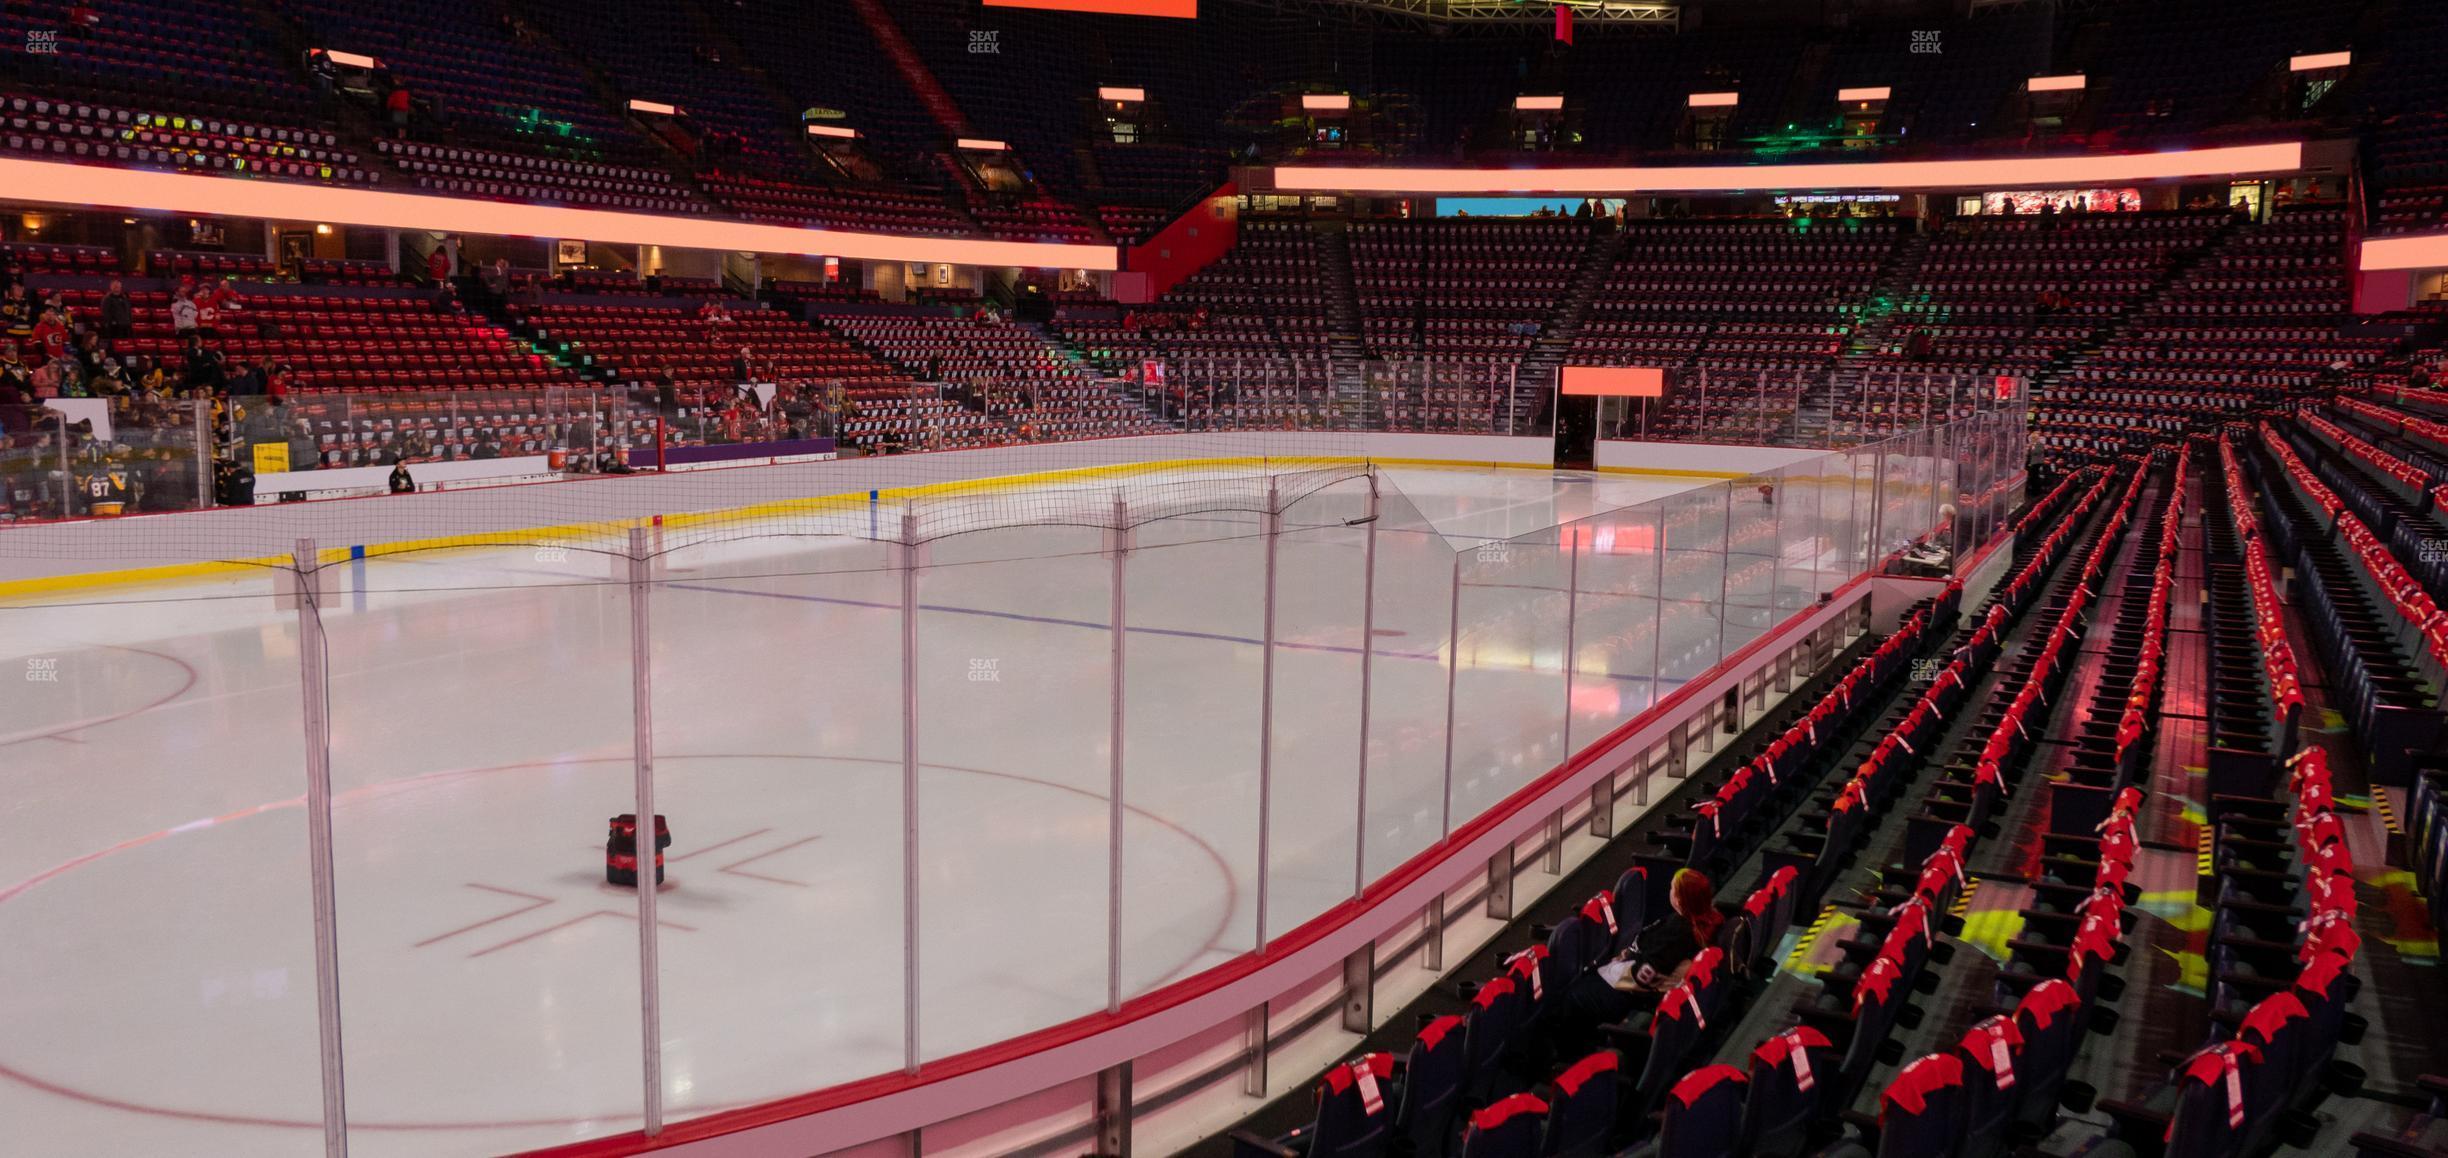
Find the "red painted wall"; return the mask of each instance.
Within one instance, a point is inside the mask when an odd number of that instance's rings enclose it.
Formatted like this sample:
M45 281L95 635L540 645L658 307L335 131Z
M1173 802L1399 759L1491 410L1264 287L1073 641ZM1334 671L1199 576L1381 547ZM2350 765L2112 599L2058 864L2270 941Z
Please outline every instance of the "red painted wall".
M2354 276L2352 308L2356 314L2374 314L2411 308L2414 295L2414 271L2404 270L2358 271Z
M1142 245L1125 248L1121 273L1114 274L1114 295L1117 301L1133 304L1149 302L1231 250L1238 240L1237 185L1229 180Z

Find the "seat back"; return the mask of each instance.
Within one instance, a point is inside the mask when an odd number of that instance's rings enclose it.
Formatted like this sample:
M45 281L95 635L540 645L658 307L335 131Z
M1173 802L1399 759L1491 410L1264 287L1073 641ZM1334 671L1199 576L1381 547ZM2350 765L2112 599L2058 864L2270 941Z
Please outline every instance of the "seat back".
M1545 944L1535 944L1504 959L1505 975L1514 981L1517 989L1526 999L1530 1017L1535 1017L1552 1001L1562 1000L1565 988L1553 983L1554 977L1549 963L1551 955Z
M2275 1115L2290 1104L2303 1085L2318 1076L2318 1067L2307 1066L2305 1055L2313 1048L2310 1014L2302 1002L2292 991L2273 992L2250 1008L2239 1026L2237 1038L2258 1048L2268 1088L2255 1106L2255 1120L2247 1126L2255 1136L2263 1136Z
M1853 997L1853 1028L1835 1078L1836 1087L1828 1096L1833 1106L1848 1106L1863 1086L1892 1027L1899 1006L1906 996L1893 958L1883 955L1875 957L1856 980Z
M1915 896L1893 907L1890 911L1894 921L1882 946L1882 953L1893 958L1898 966L1903 981L1908 985L1919 976L1929 954L1935 934L1931 909L1926 899Z
M1694 990L1703 1022L1717 1020L1736 994L1737 979L1730 968L1731 954L1714 944L1694 955L1685 982Z
M1744 1115L1751 1153L1764 1158L1792 1158L1806 1148L1812 1124L1823 1115L1825 1081L1837 1073L1838 1054L1825 1034L1809 1026L1798 1026L1769 1038L1752 1052L1749 1063L1748 1096Z
M1377 1158L1386 1152L1395 1115L1389 1101L1392 1094L1393 1054L1380 1052L1369 1054L1329 1069L1321 1078L1318 1087L1318 1111L1315 1130L1308 1152L1310 1158Z
M1613 1050L1603 1050L1580 1059L1553 1080L1554 1093L1545 1129L1543 1153L1551 1158L1592 1158L1605 1152L1617 1120L1619 1105L1619 1057Z
M1644 925L1649 896L1647 866L1636 864L1627 869L1619 876L1611 893L1617 929L1613 949L1618 952L1631 947Z
M1447 1151L1461 1095L1468 1081L1467 1020L1455 1014L1436 1018L1423 1026L1411 1045L1396 1117L1395 1130L1409 1142L1410 1152L1423 1158L1443 1158Z
M1504 1098L1472 1114L1463 1139L1462 1158L1537 1158L1545 1119L1550 1107L1545 1101L1530 1093L1519 1093Z
M1500 976L1483 984L1473 996L1466 1038L1465 1080L1471 1088L1478 1088L1497 1071L1500 1059L1530 1015L1531 1009L1527 995L1510 977Z
M2193 1054L2177 1071L2177 1102L2165 1139L2165 1155L2169 1158L2226 1158L2243 1153L2250 1142L2262 1073L2258 1048L2242 1041L2216 1043Z
M1956 1053L1961 1062L1965 1088L1960 1154L1965 1158L1981 1158L2001 1152L2018 1104L2018 1088L2024 1080L2019 1065L2021 1038L2014 1018L1998 1014L1974 1025L1957 1044Z
M1578 912L1587 929L1586 948L1590 955L1582 964L1583 968L1593 967L1611 956L1619 938L1624 935L1614 894L1607 890L1601 890L1586 901Z
M1688 978L1662 994L1650 1025L1650 1045L1636 1088L1652 1098L1685 1072L1691 1053L1706 1032L1707 1016L1695 978ZM1652 1103L1645 1097L1637 1112L1644 1115Z
M1775 952L1793 918L1795 898L1793 883L1799 872L1789 865L1779 868L1746 898L1743 907L1751 922L1752 956L1746 971L1756 977L1769 977L1776 967Z
M1736 909L1727 913L1712 941L1712 946L1721 952L1725 969L1736 977L1749 977L1756 962L1753 947L1755 936L1752 918L1746 910Z
M1561 993L1581 973L1596 963L1611 940L1603 926L1595 926L1579 912L1561 919L1551 932L1546 943L1547 954L1540 964L1544 991Z
M1675 1083L1663 1101L1656 1158L1717 1158L1743 1152L1743 1132L1746 1079L1740 1069L1721 1064L1696 1069Z
M1965 1084L1962 1064L1952 1053L1926 1055L1905 1065L1882 1094L1880 1105L1880 1134L1878 1152L1880 1158L1957 1158L1965 1106Z
M2339 1041L2346 1004L2347 970L2352 958L2344 954L2326 952L2313 955L2298 974L2292 991L2307 1011L2306 1042L2298 1054L2297 1066L2308 1069L2324 1067Z

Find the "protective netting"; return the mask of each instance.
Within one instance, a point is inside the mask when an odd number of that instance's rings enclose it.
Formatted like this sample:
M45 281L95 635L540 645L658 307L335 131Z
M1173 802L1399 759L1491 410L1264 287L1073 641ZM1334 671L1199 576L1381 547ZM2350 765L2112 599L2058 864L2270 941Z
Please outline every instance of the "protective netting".
M752 503L733 472L467 492L497 532L419 522L412 503L333 503L31 530L77 550L147 562L233 542L275 558L259 566L0 598L0 658L27 681L0 702L0 745L39 755L0 855L0 946L0 985L55 996L26 1014L40 1040L87 1043L72 1060L13 1059L34 1078L113 1102L245 1123L230 1149L284 1153L320 1142L320 1075L343 1074L351 1138L408 1152L531 1150L639 1125L644 1051L660 1056L659 1111L668 1122L892 1073L1093 1013L1250 954L1353 896L1899 547L1982 543L2019 487L2019 431L1976 427L1922 433L1733 480L1414 467L1218 452L1198 461L1073 463L1011 482L924 480L925 456L863 465L907 472L894 487L777 486ZM605 877L606 818L635 810L642 782L675 836L655 913ZM107 1150L143 1150L145 1115L124 1138L63 1097L12 1119L21 1134ZM656 487L705 504L580 520L579 487ZM151 1059L242 1052L262 1064L139 1083ZM311 583L287 584L284 535L319 537ZM312 1000L326 967L347 1033L323 1039ZM305 821L320 752L332 807L322 832ZM328 857L334 920L317 922L311 866ZM174 526L253 514L291 523L192 533ZM179 945L178 984L155 971L164 943Z
M1313 495L1342 481L1368 476L1367 464L1356 461L1303 469L1264 469L1227 463L1165 464L1161 478L1129 468L1069 473L1016 490L1006 485L952 486L939 493L920 493L898 502L898 510L909 517L906 533L897 519L888 537L927 542L981 530L1028 526L1128 529L1152 521L1198 514L1265 514L1271 507L1288 512Z
M768 537L844 536L900 540L909 532L902 515L914 516L920 541L991 527L1037 525L1109 526L1114 494L1138 486L1150 518L1197 509L1248 510L1265 499L1253 478L1286 477L1290 503L1310 472L1355 471L1363 461L1356 433L1306 432L1185 434L1004 447L935 454L893 455L630 475L574 475L548 484L441 489L406 500L279 502L272 498L183 518L120 518L15 525L0 533L0 581L210 563L281 565L304 539L323 550L374 555L481 546L624 551L631 527L651 527L657 552L697 543ZM20 464L31 477L56 471L49 457Z

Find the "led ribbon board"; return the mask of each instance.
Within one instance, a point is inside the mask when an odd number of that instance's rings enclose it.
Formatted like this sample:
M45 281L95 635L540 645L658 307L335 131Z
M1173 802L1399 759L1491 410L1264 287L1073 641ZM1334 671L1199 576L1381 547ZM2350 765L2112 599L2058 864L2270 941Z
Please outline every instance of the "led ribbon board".
M2140 181L2294 172L2305 165L2301 142L2157 152L1980 159L1802 164L1516 169L1281 165L1272 172L1274 192L1490 195L1534 193L1588 195L1862 189L1867 190L1972 189L2111 186Z
M0 197L12 202L376 227L665 246L690 249L826 256L964 265L1103 270L1118 269L1118 251L1112 246L937 237L812 228L633 212L576 208L343 187L0 158Z
M1035 9L1105 14L1186 18L1195 18L1197 14L1197 0L982 0L987 8L1005 8Z

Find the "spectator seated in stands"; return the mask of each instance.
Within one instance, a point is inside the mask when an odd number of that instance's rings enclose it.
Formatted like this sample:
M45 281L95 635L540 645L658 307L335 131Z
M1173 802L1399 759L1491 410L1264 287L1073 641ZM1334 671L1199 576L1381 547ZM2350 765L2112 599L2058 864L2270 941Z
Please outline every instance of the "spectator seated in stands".
M1689 868L1675 872L1670 890L1672 913L1641 931L1634 943L1617 955L1613 961L1577 978L1569 998L1575 1008L1591 1024L1618 1024L1651 1004L1637 996L1664 993L1683 981L1701 947L1711 944L1724 917L1715 907L1715 885L1705 874Z
M0 295L0 329L4 329L12 339L22 340L29 337L36 315L36 303L28 295L22 280L12 280L8 286L5 295Z
M69 351L70 331L63 311L56 307L49 307L44 310L32 330L31 335L37 357L45 364L66 357Z
M33 368L22 360L17 343L13 340L0 341L0 435L19 433L24 429L27 421L25 409L33 394Z

